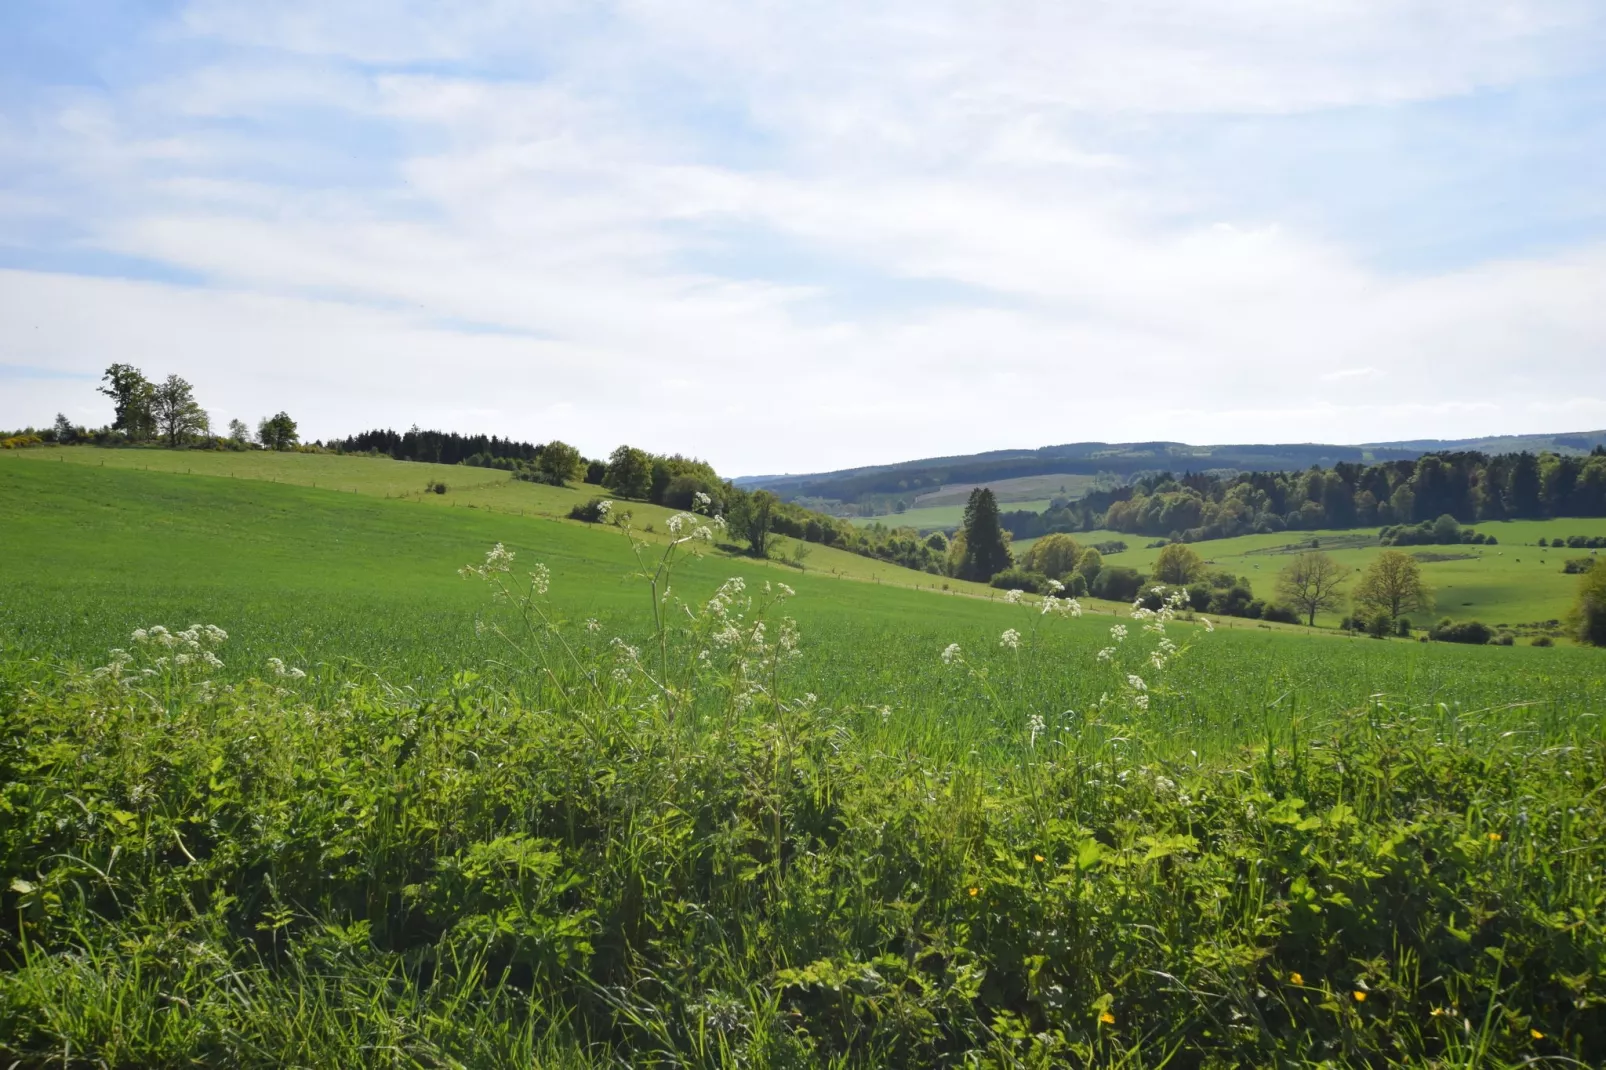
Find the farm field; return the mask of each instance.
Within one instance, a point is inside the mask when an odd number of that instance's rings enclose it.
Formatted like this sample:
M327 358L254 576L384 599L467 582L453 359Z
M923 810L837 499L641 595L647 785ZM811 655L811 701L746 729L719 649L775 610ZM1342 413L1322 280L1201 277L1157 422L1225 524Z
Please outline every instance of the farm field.
M282 480L251 478L184 473L176 453L168 471L0 454L0 906L0 1053L10 1059L173 1065L402 1065L1107 1065L1222 1065L1449 1060L1510 1067L1543 1056L1597 1064L1606 1052L1601 821L1606 820L1606 673L1598 650L1464 647L1171 622L1167 650L1139 619L1041 614L1037 606L919 589L920 574L840 577L708 551L675 570L663 629L625 535L555 517L554 488L488 485L417 498L376 468L356 493ZM552 571L534 631L479 578L458 575L497 542L516 553L509 579L542 562ZM156 663L168 648L131 640L136 628L219 625L218 668ZM658 522L642 543L650 566L669 546Z

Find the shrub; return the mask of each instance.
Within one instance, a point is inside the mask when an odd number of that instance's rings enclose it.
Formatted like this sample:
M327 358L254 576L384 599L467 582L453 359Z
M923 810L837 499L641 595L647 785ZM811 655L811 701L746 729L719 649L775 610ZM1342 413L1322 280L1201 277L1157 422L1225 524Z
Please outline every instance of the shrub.
M1534 647L1554 647L1554 640L1548 636L1538 636L1531 641L1530 645Z
M1015 567L998 572L992 576L990 583L993 587L1006 590L1019 590L1029 593L1040 593L1048 587L1048 578L1042 573Z
M1261 619L1274 622L1293 624L1300 624L1300 617L1294 609L1273 603L1266 603L1261 614Z
M1497 636L1492 642L1494 645L1505 646L1514 646L1515 641L1514 636L1509 633L1504 633Z
M1412 634L1412 623L1409 618L1401 617L1396 623L1396 632L1397 636L1405 638L1410 638Z
M439 495L443 495L447 493L448 487L444 482L438 481L430 481L426 486L426 493L433 493Z
M609 500L598 497L594 497L584 503L574 505L569 512L569 518L589 523L600 523L609 519L612 513L613 503Z
M1570 618L1579 641L1593 646L1606 646L1606 568L1592 568L1580 577L1577 597Z
M1589 571L1594 565L1596 559L1588 557L1570 558L1565 563L1563 569L1564 574L1581 574Z
M1489 626L1479 621L1454 622L1446 619L1430 630L1430 637L1436 641L1478 645L1488 644L1493 635L1493 631Z
M1097 577L1093 580L1090 590L1094 597L1115 601L1129 601L1133 599L1142 585L1144 576L1135 569L1124 567L1107 567L1101 569Z

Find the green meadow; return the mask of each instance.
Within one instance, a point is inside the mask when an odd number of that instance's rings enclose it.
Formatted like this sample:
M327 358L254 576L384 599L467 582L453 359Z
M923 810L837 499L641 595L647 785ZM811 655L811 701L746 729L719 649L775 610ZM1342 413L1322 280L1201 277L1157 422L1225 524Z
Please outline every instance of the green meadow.
M1606 518L1587 518L1540 521L1509 521L1477 524L1475 529L1497 538L1497 545L1412 546L1399 548L1417 557L1434 596L1435 612L1416 622L1421 625L1442 618L1519 626L1558 620L1565 615L1575 592L1577 577L1562 571L1568 559L1590 556L1590 550L1538 547L1537 540L1606 535ZM1277 573L1298 553L1313 548L1323 550L1357 576L1381 551L1375 528L1252 535L1199 543L1195 547L1211 566L1247 578L1257 597L1275 601ZM1101 531L1073 535L1082 545L1115 539L1126 542L1130 549L1106 558L1106 563L1149 572L1159 551L1148 537ZM1318 625L1335 626L1343 612L1318 615ZM1014 544L1017 554L1032 544L1033 539Z
M863 526L878 523L901 527L912 527L921 531L941 530L952 531L961 525L965 507L963 501L956 504L929 506L918 506L899 513L880 516L851 518L854 525ZM1050 503L1049 499L1002 503L1001 508L1007 511L1019 510L1041 512L1047 509Z
M1230 629L1087 602L1080 617L818 547L801 567L747 558L723 540L676 542L668 511L629 503L637 533L562 519L591 489L516 483L490 471L327 456L67 449L0 454L0 1055L20 1065L877 1066L1598 1065L1606 1056L1606 729L1606 663L1594 648L1459 647L1236 622ZM1446 614L1515 622L1561 615L1570 578L1532 540L1601 531L1601 521L1485 526L1501 543L1462 560L1428 563ZM1289 534L1200 545L1207 557L1264 585L1280 566ZM217 625L227 639L152 638L195 624ZM1135 547L1109 561L1142 567L1154 552ZM515 554L506 574L486 552L496 543ZM1332 551L1358 565L1376 548Z

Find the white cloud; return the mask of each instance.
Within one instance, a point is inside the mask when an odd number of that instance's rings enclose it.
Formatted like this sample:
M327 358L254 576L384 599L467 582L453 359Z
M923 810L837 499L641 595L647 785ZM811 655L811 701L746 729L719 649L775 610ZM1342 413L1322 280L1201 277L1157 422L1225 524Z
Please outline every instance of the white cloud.
M1344 237L1274 217L1211 218L1208 191L1161 177L1150 161L1088 132L1097 123L1195 122L1190 116L1407 105L1581 69L1602 39L1600 12L1587 3L1503 4L1475 19L1453 3L1228 2L1032 4L1008 13L941 5L771 7L626 3L607 12L581 6L280 3L270 12L211 0L193 5L167 32L237 48L211 63L165 71L128 95L44 94L36 134L13 120L0 134L61 187L0 194L0 238L47 218L73 222L59 246L161 264L206 283L193 287L18 270L0 273L0 350L16 363L86 371L117 358L190 377L220 419L288 407L314 436L415 422L575 441L595 455L622 441L702 453L728 472L797 470L1074 439L1361 440L1545 429L1550 420L1605 423L1606 249L1591 246L1412 275L1378 271ZM0 426L46 419L88 390L81 382L29 380L0 391Z

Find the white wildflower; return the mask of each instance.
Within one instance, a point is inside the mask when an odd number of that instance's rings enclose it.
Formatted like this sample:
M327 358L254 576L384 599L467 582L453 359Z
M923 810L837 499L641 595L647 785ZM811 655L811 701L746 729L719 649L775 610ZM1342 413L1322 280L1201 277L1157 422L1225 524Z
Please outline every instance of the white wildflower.
M1126 626L1122 624L1117 624L1111 627L1110 632L1111 638L1117 643L1123 642L1128 634L1128 630Z
M550 586L550 570L546 565L538 563L529 574L532 586L536 593L543 596L547 594Z
M1005 604L1017 604L1021 602L1023 594L1021 590L1015 589L1007 592L1004 597Z
M1116 651L1114 647L1108 647L1100 650L1097 655L1097 659L1101 662L1109 662L1112 658Z
M794 597L796 593L794 589L784 582L777 582L776 587L783 597L789 598Z
M1046 723L1043 717L1037 714L1033 714L1028 720L1028 727L1030 735L1030 746L1035 747L1036 740L1041 733L1045 731Z
M1149 707L1149 696L1145 693L1137 693L1131 697L1131 703L1133 707L1141 711L1147 711Z
M1146 684L1142 678L1134 674L1128 674L1127 679L1128 684L1134 691L1146 691Z
M1050 593L1057 594L1065 589L1065 585L1059 581L1054 579L1048 579L1048 585Z
M585 627L586 631L594 633L600 630L601 626L599 622L596 618L588 618L585 622Z
M603 500L598 503L596 509L599 519L605 520L613 510L614 503L610 500Z
M1214 625L1209 619L1201 617L1199 619L1208 633L1214 631Z
M1164 655L1158 651L1150 655L1149 661L1156 671L1163 671L1166 663Z
M943 651L941 655L942 659L945 664L950 664L957 659L961 657L961 649L958 643L950 643Z
M1015 629L1011 628L1003 631L1000 641L1000 645L1009 649L1014 650L1019 648L1021 637L1019 632Z
M712 500L710 496L704 492L700 491L695 491L693 497L693 508L699 510L708 508L711 504Z

